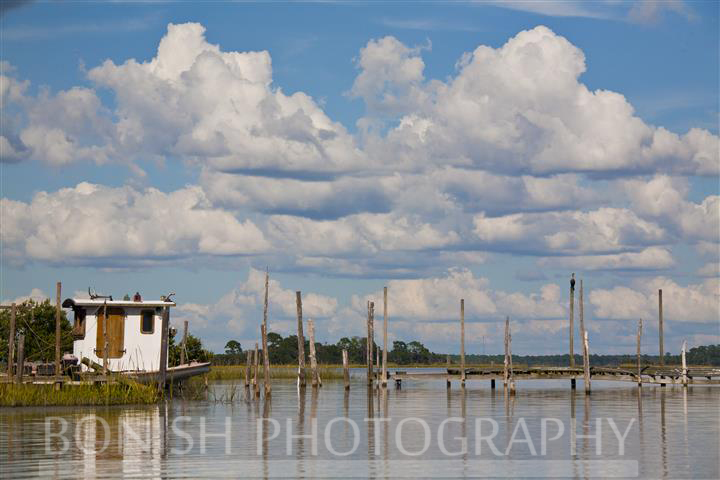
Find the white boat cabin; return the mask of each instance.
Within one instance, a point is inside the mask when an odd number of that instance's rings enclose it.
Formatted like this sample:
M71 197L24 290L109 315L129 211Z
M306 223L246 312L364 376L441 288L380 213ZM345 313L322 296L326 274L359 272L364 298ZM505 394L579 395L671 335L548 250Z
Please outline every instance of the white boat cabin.
M73 354L80 360L84 358L103 366L105 339L104 325L107 329L108 355L108 368L112 371L158 371L160 367L162 318L164 308L175 307L175 303L171 301L139 301L95 299L66 299L63 303L63 307L72 309L74 313L73 335L74 339ZM103 320L106 311L107 323ZM83 370L89 368L83 364Z

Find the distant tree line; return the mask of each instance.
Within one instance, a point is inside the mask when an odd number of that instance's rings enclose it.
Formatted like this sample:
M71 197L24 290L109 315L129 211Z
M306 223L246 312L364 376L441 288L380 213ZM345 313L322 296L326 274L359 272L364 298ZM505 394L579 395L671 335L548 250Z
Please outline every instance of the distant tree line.
M445 365L448 357L453 365L460 364L460 356L456 354L450 355L432 352L419 341L404 342L394 341L392 347L388 352L388 362L399 365ZM342 337L336 344L316 343L318 363L331 364L342 364L342 350L347 349L350 364L366 364L366 337ZM271 364L298 364L298 344L296 334L285 337L271 331L268 335L268 347ZM693 365L707 365L720 366L720 345L708 345L691 348L686 355L687 363ZM513 363L517 365L538 366L569 366L569 354L559 355L513 355ZM225 353L212 355L213 365L238 365L246 363L246 352L238 341L230 339L225 348ZM636 364L636 355L606 355L590 354L590 365L605 366L620 366L624 364ZM466 354L466 364L503 365L504 355L488 355ZM642 355L642 364L659 364L659 355ZM665 356L665 364L681 364L680 355L673 355L668 352ZM582 355L575 355L575 365L582 365ZM305 339L305 354L309 357L309 341ZM375 348L381 347L374 342ZM254 345L248 349L254 351Z

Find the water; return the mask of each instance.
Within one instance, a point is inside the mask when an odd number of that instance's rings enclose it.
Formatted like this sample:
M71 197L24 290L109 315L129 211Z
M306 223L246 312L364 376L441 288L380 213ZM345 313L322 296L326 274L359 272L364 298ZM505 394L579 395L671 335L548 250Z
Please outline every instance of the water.
M345 392L341 381L325 381L321 390L299 392L292 381L274 382L271 401L246 397L241 387L233 405L206 401L175 401L149 407L0 409L0 478L112 478L303 477L307 478L368 477L561 477L720 478L718 463L720 389L709 387L643 387L639 393L636 386L595 381L591 396L585 396L581 381L576 392L569 389L569 381L520 381L516 396L505 396L502 389L490 390L488 382L468 382L467 389L445 388L445 381L406 381L400 390L391 384L385 393L367 389L363 378L354 378L349 392ZM217 399L237 389L232 382L210 385ZM316 451L311 433L317 420ZM622 435L628 430L624 442L620 442L612 426ZM477 441L479 437L492 437L490 441ZM267 427L258 429L258 419ZM468 438L465 452L462 438ZM56 436L46 437L47 429Z

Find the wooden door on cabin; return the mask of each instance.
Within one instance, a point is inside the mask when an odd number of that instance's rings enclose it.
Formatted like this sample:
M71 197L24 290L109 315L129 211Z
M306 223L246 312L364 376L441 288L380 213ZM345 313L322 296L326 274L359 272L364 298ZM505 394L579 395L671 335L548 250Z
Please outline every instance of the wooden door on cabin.
M108 307L107 312L108 318L107 322L108 342L108 358L121 358L124 353L124 333L125 313L122 308L114 307ZM104 310L102 306L98 311L97 316L97 325L96 356L99 358L104 358L104 342L105 344L104 331L105 326L104 317Z

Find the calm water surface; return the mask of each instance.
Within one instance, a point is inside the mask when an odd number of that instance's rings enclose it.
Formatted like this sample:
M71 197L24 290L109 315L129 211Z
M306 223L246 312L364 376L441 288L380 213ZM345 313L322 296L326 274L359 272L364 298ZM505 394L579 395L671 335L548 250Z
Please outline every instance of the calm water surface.
M502 388L491 390L488 382L469 382L464 390L454 384L448 391L443 380L406 382L400 390L391 385L385 393L367 389L363 379L357 377L348 393L338 381L326 381L321 390L298 390L293 382L274 382L271 400L256 400L231 383L212 384L210 398L226 397L235 392L233 404L211 401L174 401L151 407L0 409L0 478L112 478L161 477L168 478L247 477L327 478L350 477L552 477L719 478L720 389L708 387L643 387L641 392L634 386L594 381L592 395L586 396L579 381L577 391L570 390L568 381L520 381L516 396L506 396ZM623 450L612 425L622 435L627 432ZM492 437L489 442L477 438Z

